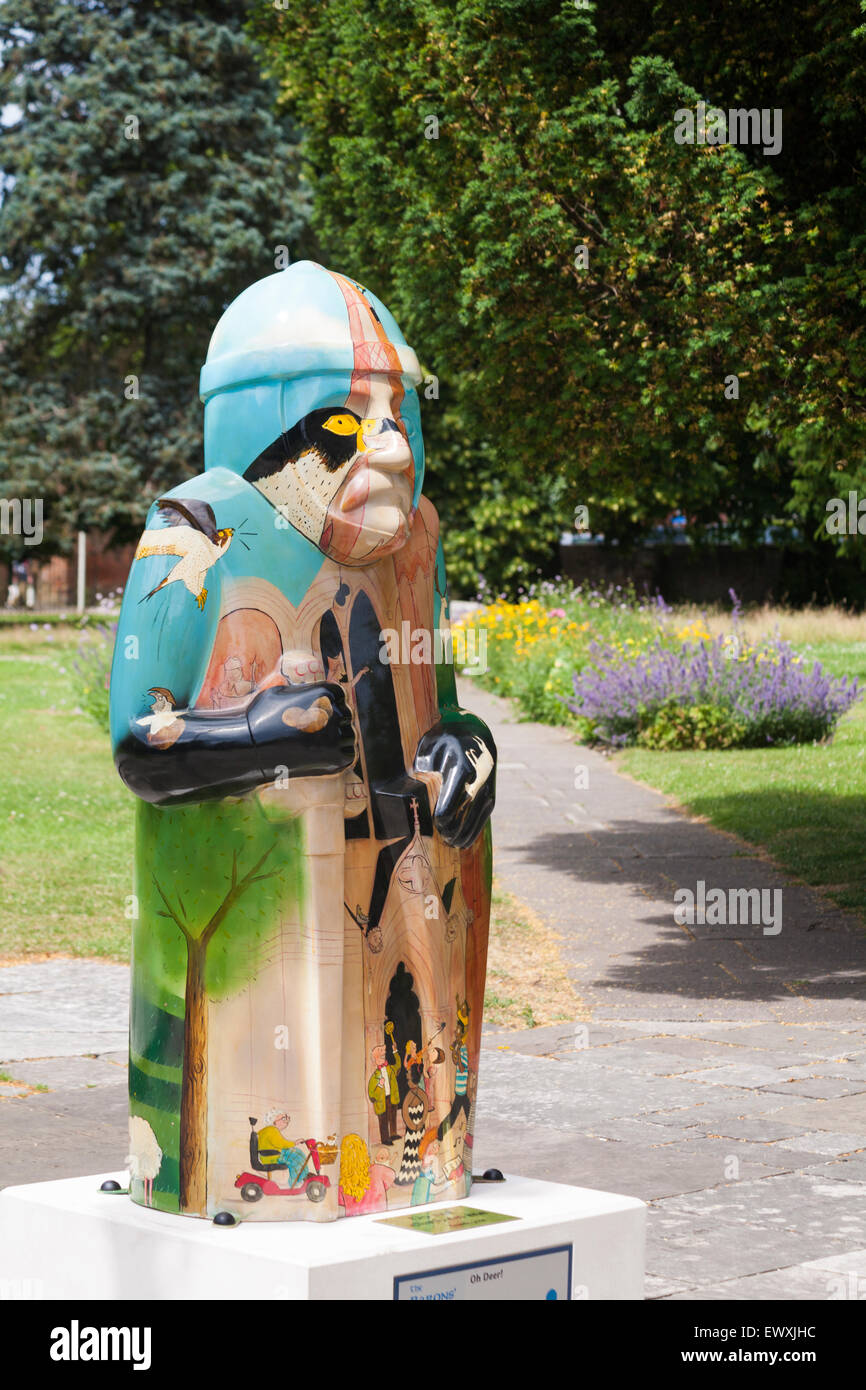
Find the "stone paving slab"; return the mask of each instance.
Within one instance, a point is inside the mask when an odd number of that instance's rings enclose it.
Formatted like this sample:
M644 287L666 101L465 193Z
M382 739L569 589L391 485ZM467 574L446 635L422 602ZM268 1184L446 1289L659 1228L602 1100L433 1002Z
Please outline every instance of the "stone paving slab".
M755 1224L780 1230L795 1230L799 1238L813 1237L822 1240L848 1241L851 1248L862 1248L866 1243L866 1183L850 1183L805 1171L767 1176L760 1181L744 1178L737 1182L669 1198L659 1205L665 1216L691 1214L741 1228Z
M768 1065L768 1050L749 1047L749 1033L737 1033L733 1040L711 1040L701 1037L645 1034L631 1037L623 1042L616 1040L603 1047L604 1053L613 1058L628 1042L631 1053L639 1050L649 1063L657 1056L673 1059L687 1059L693 1062L689 1070L694 1070L695 1061L711 1067L730 1065ZM800 1067L808 1068L808 1076L816 1075L817 1063L821 1063L821 1075L830 1075L828 1067L843 1064L827 1062L820 1054L812 1054L809 1062L804 1064L799 1061L803 1054L794 1043L781 1048L773 1054L773 1062L788 1075L801 1075Z
M809 1079L792 1078L786 1082L761 1086L761 1090L790 1097L794 1095L823 1100L834 1099L852 1095L862 1094L866 1089L866 1083L860 1080L847 1080L834 1077L817 1077Z
M128 1145L127 1112L128 1102L126 1085L108 1084L94 1087L32 1094L24 1100L0 1100L0 1187L124 1169Z
M673 1293L661 1292L655 1296L665 1301L719 1301L768 1300L791 1301L837 1301L850 1298L861 1299L866 1295L866 1252L860 1252L863 1257L863 1272L851 1276L828 1267L820 1262L810 1262L762 1274L729 1280L702 1288L682 1290Z
M798 1046L805 1056L817 1056L833 1059L861 1050L866 1039L866 1029L861 1006L859 1022L842 1030L809 1019L802 1023L792 1021L764 1024L753 1021L728 1020L668 1021L661 1029L655 1023L639 1019L631 1020L628 1025L620 1024L615 1027L627 1030L629 1036L640 1035L663 1039L683 1037L719 1042L732 1046L741 1045L774 1053L781 1048L783 1042ZM614 1025L605 1023L603 1027L615 1032Z
M73 1056L126 1049L128 1036L128 967L96 961L55 959L46 962L0 967L0 1064L44 1057Z
M859 1026L843 1031L807 1020L804 1024L751 1024L744 1028L733 1025L738 1031L733 1035L726 1024L709 1024L700 1028L700 1037L727 1043L737 1042L746 1047L756 1050L771 1051L775 1056L782 1052L785 1056L794 1054L813 1059L820 1058L831 1061L844 1060L862 1055L864 1039L864 1020L861 1013Z
M109 1053L93 1057L85 1056L44 1058L37 1061L15 1062L11 1068L16 1080L24 1081L31 1086L45 1085L51 1090L67 1091L77 1089L108 1085L127 1086L127 1052L119 1053Z
M779 1090L782 1083L787 1081L789 1073L785 1070L765 1064L725 1063L717 1064L710 1068L695 1071L691 1070L683 1073L683 1079L711 1087L728 1087L774 1093Z
M612 1071L621 1071L648 1076L667 1077L690 1076L694 1067L693 1057L683 1057L667 1051L648 1049L642 1039L630 1042L620 1042L610 1047L599 1047L577 1052L586 1073L603 1074Z
M691 1293L726 1281L779 1270L814 1258L815 1240L811 1234L760 1223L754 1219L740 1227L701 1213L684 1212L676 1222L663 1219L655 1208L648 1229L647 1270L655 1276ZM827 1234L822 1238L820 1247L824 1255L845 1253L845 1242Z
M648 1122L665 1127L697 1127L707 1134L726 1135L728 1127L747 1119L755 1120L758 1127L765 1118L783 1124L788 1118L794 1126L801 1122L803 1129L820 1127L805 1120L795 1121L789 1116L783 1116L780 1098L755 1090L731 1088L706 1088L703 1095L692 1095L693 1104L647 1113ZM774 1100L778 1105L773 1108Z
M866 1148L861 1148L858 1152L836 1157L834 1160L817 1166L811 1166L807 1170L811 1175L826 1177L835 1180L856 1182L866 1187Z
M785 1138L780 1141L781 1147L793 1146L799 1150L821 1155L834 1156L847 1155L866 1149L866 1134L835 1134L831 1132L818 1131L814 1133L805 1132L794 1138Z
M803 1099L798 1103L786 1104L775 1110L774 1115L780 1122L791 1121L809 1128L830 1130L834 1132L858 1132L866 1135L866 1094L858 1094L830 1100ZM766 1096L767 1105L772 1105L773 1098ZM784 1099L776 1095L775 1099Z
M653 1142L651 1128L630 1132L622 1121L617 1138L573 1132L551 1134L547 1126L523 1125L505 1134L486 1117L479 1120L474 1156L478 1169L494 1166L513 1171L518 1167L529 1177L539 1177L554 1164L560 1180L580 1186L607 1189L655 1201L692 1192L700 1195L736 1174L740 1182L794 1172L815 1159L815 1155L780 1149L775 1145L706 1139L703 1135L673 1137L667 1142Z

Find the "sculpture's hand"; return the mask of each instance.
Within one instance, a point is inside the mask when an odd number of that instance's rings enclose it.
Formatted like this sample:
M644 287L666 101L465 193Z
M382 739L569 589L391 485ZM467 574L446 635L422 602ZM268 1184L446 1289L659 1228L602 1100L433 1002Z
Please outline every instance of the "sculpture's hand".
M263 773L270 780L279 775L278 768L286 768L290 774L305 776L328 775L342 771L351 766L356 757L354 728L342 687L336 683L321 682L304 686L281 686L268 688L257 695L248 707L247 716L251 736L263 762Z
M447 844L465 849L473 843L492 813L495 797L495 745L487 727L474 716L462 712L457 715L445 717L424 735L419 744L415 761L415 772L436 772L442 777L442 784L434 811L434 825Z

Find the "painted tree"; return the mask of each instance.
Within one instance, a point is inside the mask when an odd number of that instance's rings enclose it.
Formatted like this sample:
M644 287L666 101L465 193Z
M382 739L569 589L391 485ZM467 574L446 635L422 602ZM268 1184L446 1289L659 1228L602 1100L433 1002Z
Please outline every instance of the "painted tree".
M187 920L182 897L178 894L178 908L174 909L162 887L154 876L154 884L167 910L161 914L174 921L185 941L187 956L185 995L184 1044L181 1097L179 1170L180 1174L180 1203L183 1210L205 1213L206 1207L207 1183L207 1096L208 996L206 977L207 954L210 942L237 902L252 885L276 876L276 871L265 874L258 873L272 851L272 845L242 877L238 878L237 852L233 853L230 887L207 923L197 931Z

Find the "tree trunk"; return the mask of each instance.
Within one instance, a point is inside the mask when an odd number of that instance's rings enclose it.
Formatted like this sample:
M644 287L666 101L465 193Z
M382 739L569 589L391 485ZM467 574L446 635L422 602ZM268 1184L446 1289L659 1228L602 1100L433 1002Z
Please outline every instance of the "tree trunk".
M208 1020L205 975L206 943L188 938L185 1008L184 1047L182 1079L179 1148L180 1211L205 1215L207 1188L207 1044Z

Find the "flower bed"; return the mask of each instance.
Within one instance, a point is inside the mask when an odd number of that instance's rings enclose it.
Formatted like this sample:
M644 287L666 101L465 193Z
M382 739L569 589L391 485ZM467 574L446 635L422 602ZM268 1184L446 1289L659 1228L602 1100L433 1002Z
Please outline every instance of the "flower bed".
M584 722L584 736L613 746L630 744L661 749L751 747L820 741L831 734L841 715L861 696L857 680L827 676L819 662L808 663L788 644L776 638L756 648L741 649L733 636L685 643L675 650L660 641L634 659L623 661L619 653L597 645L590 666L573 676L574 696L568 708Z
M663 749L752 747L810 742L829 738L841 716L862 694L857 681L828 675L818 661L808 662L788 643L774 637L749 646L740 633L736 599L730 631L713 639L700 619L683 628L662 601L641 600L621 589L601 591L548 586L520 604L494 603L476 611L457 627L476 627L476 642L486 633L486 660L475 677L489 689L515 699L524 717L550 723L572 722L581 739L614 747L630 745Z
M617 587L604 592L595 589L545 584L520 603L500 601L485 605L454 626L455 635L475 628L475 649L483 652L484 659L477 671L478 682L497 694L513 698L525 718L552 724L570 723L571 717L563 701L573 694L571 674L589 661L592 644L602 638L616 650L640 652L656 638L660 608L657 602L637 599L632 592Z

